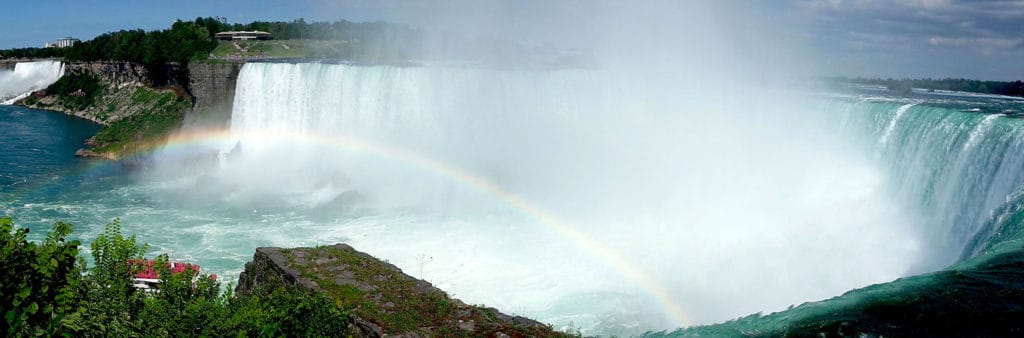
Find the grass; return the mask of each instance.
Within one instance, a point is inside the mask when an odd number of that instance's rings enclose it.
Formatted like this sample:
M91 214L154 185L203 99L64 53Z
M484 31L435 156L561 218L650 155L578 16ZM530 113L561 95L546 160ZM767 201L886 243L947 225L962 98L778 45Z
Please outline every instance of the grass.
M302 58L308 55L309 48L315 47L320 42L311 40L265 40L263 41L219 41L218 45L212 52L214 58ZM244 50L244 52L235 47L236 44Z
M382 262L370 260L334 247L324 247L320 250L296 249L305 251L309 258L309 264L296 264L300 269L302 276L314 281L345 309L376 320L387 332L402 332L413 331L424 326L435 326L451 315L457 306L442 293L424 294L415 292L416 286L414 281L399 277ZM371 283L375 287L374 294L379 294L380 298L375 301L366 292L352 285L339 285L327 277L314 262L326 258L340 264L359 267L348 271L354 271L354 280ZM384 308L386 304L394 304L394 307Z

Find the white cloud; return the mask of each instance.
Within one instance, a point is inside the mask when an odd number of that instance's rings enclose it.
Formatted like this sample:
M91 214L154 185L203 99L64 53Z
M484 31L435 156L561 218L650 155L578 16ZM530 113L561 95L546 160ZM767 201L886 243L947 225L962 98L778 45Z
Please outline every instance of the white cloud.
M798 7L809 10L857 11L862 10L876 10L881 9L907 7L915 9L932 10L947 10L953 8L955 4L952 0L797 0L796 3Z

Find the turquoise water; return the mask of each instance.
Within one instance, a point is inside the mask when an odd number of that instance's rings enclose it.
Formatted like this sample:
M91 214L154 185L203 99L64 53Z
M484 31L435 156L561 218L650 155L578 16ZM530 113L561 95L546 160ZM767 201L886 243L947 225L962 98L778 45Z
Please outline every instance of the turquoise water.
M126 230L152 245L152 252L168 252L175 259L193 262L232 281L258 246L295 246L345 242L393 262L414 276L423 277L470 303L484 303L512 313L525 314L563 327L570 323L591 333L628 334L669 326L658 301L590 253L584 252L518 210L505 206L466 210L456 208L426 211L400 208L376 208L319 201L318 195L338 195L336 181L313 186L314 191L290 191L273 169L232 171L230 166L219 168L156 165L127 168L116 162L73 158L72 154L99 126L55 113L0 105L0 126L5 133L0 149L0 212L14 217L16 224L31 228L38 239L55 220L72 222L80 239L92 239L111 219L120 218ZM869 176L857 171L841 171L824 182L859 201L860 188L885 195L919 235L913 242L878 244L887 240L900 241L881 226L854 229L861 237L849 237L847 232L824 232L833 237L811 238L825 249L841 246L848 253L860 248L906 248L922 258L903 275L939 270L968 258L983 257L999 244L1019 237L1024 160L1024 121L1014 118L1021 102L999 98L921 95L907 98L890 97L882 93L860 92L849 95L829 94L808 98L809 106L829 128L820 132L841 136L870 167ZM715 294L734 292L717 284L730 276L726 265L708 266L688 255L683 265L672 254L689 255L691 246L710 239L728 249L731 241L779 237L771 228L757 233L724 225L716 228L676 229L655 233L632 233L632 241L620 241L622 233L594 231L590 235L653 268L689 310L702 308L688 303L709 289L706 304L712 307ZM338 156L339 160L403 178L395 181L416 183L420 173L393 169L394 161ZM355 123L374 122L384 132L407 135L415 128L443 119L425 115L423 121L395 127L361 114ZM768 261L772 270L807 261L800 253L773 247L775 242L764 243L780 259ZM789 225L795 231L809 224L848 224L824 211ZM415 186L483 203L495 196L465 194L460 187ZM833 210L845 215L890 215L874 212L875 203L835 204L860 210ZM379 90L406 100L423 98L388 86L383 76L368 73L367 77L384 83ZM813 180L800 180L799 192L823 190L815 198L844 198L828 188L816 188ZM663 246L666 240L709 233L733 238L699 237L675 249ZM704 323L756 311L718 313L697 319ZM640 213L628 219L647 229L658 221ZM307 172L312 177L334 169L324 164ZM901 266L907 257L893 257L899 264L878 260L878 266ZM772 170L771 155L753 162ZM248 181L230 176L240 172L258 175ZM517 88L519 79L506 79L502 86ZM552 96L553 108L572 111ZM233 182L265 182L251 186L232 186ZM793 284L821 285L812 281L791 280ZM282 197L275 199L253 198L266 193ZM834 268L807 266L797 272ZM761 183L737 177L740 185ZM332 116L332 111L315 111L316 116ZM741 204L747 214L760 209ZM711 214L708 220L735 219ZM864 256L886 257L881 250ZM627 251L651 242L640 252ZM728 196L738 204L752 202ZM784 238L778 243L794 243L794 238ZM397 74L410 84L409 74Z
M1021 300L1024 295L1024 154L1024 120L1018 119L1024 101L1012 98L917 94L910 97L896 97L869 91L847 96L826 95L823 110L841 115L841 131L845 137L862 140L892 176L891 193L913 206L918 219L931 229L928 265L942 267L939 271L925 273L853 290L826 300L805 303L787 310L767 314L757 313L720 324L648 334L654 336L1001 336L1020 331Z
M87 166L88 160L75 159L72 155L78 149L83 147L83 141L99 130L99 126L86 120L71 118L63 114L29 109L15 106L0 105L0 128L3 134L3 142L0 142L0 164L4 165L0 173L0 191L6 194L28 190L44 181L58 181L68 177L69 173L73 173Z

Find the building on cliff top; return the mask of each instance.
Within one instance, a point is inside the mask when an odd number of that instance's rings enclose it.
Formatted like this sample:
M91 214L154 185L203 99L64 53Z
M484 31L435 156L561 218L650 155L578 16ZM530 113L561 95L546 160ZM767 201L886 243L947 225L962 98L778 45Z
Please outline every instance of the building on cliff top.
M46 43L45 46L47 48L60 48L69 47L81 41L79 39L68 37L64 37L52 43Z
M270 33L262 31L226 31L224 32L220 32L215 34L216 39L221 40L269 40L271 37Z

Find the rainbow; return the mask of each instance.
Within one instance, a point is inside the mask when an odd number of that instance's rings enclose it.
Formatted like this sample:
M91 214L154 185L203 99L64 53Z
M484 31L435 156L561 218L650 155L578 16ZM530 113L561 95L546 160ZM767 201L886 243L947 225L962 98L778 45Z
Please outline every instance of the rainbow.
M627 260L622 254L585 234L575 226L558 218L519 196L484 178L462 169L421 155L385 145L366 142L361 140L333 135L302 134L290 131L261 131L257 133L248 133L218 129L205 129L180 132L165 139L154 140L125 151L122 156L133 156L158 150L163 151L185 151L199 147L221 149L226 145L233 145L239 140L252 137L270 141L293 142L303 143L364 153L418 168L467 185L496 197L514 209L530 217L556 233L578 245L585 251L595 256L649 293L657 299L666 313L681 326L688 326L693 323L665 286L649 272Z

